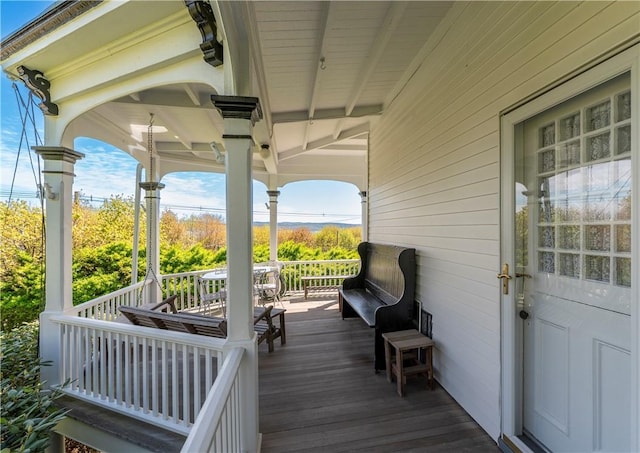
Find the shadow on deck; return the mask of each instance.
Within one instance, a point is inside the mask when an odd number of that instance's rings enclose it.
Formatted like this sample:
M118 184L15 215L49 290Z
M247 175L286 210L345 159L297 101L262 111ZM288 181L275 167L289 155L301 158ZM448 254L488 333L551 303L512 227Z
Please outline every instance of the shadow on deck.
M499 451L497 445L454 400L438 385L435 391L427 390L425 378L416 377L408 379L405 398L400 398L396 393L395 384L388 383L384 373L374 374L373 353L374 332L358 318L342 320L335 297L323 298L295 299L283 302L286 309L287 345L281 346L277 341L275 352L270 354L262 347L259 352L260 394L260 428L263 452L312 451L348 452L417 451L423 452L454 451Z

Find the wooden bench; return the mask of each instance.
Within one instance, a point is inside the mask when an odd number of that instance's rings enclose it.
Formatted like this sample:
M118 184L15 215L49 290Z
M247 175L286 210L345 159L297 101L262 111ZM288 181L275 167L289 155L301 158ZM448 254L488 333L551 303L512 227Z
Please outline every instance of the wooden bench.
M349 275L319 275L315 276L305 276L301 277L301 281L303 286L304 291L304 295L305 301L308 297L308 293L309 289L338 289L341 287L343 279L350 277ZM318 284L311 284L313 283L320 283Z
M413 328L415 283L416 283L416 268L415 249L395 246L362 242L358 247L361 263L359 275L345 279L339 293L339 306L343 318L361 317L369 327L375 328L375 342L374 346L375 358L374 366L376 371L385 369L385 354L382 333Z
M212 317L198 314L181 312L175 313L166 313L137 307L121 306L119 310L131 324L148 327L220 338L227 338L227 322L225 318ZM256 309L254 319L254 328L258 337L258 345L266 340L270 353L274 350L274 338L280 338L283 345L286 338L282 329L283 325L284 310L279 311L281 326L274 326L272 315L273 306L269 306L263 309Z

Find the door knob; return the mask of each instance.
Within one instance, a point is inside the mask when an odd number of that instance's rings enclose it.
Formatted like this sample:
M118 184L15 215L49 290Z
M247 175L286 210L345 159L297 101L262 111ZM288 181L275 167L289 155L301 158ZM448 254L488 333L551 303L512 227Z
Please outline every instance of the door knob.
M520 310L519 314L520 318L524 320L528 319L529 315L527 311L523 310Z

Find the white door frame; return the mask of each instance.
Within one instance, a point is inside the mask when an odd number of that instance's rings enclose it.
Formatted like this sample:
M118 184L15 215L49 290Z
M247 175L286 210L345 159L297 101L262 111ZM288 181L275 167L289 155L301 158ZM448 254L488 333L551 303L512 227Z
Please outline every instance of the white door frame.
M640 119L640 45L639 43L501 117L501 263L508 263L511 274L515 273L514 222L515 199L514 194L514 150L515 126L526 119L531 117L625 72L631 71L632 118ZM523 325L518 316L515 298L515 278L509 281L509 295L502 295L501 306L501 432L517 445L523 446L515 437L522 433L522 380L523 358L521 353ZM631 443L632 451L640 451L640 354L640 239L640 209L632 209L632 268L631 301ZM632 151L632 199L636 207L640 199L640 128L632 127L631 147Z

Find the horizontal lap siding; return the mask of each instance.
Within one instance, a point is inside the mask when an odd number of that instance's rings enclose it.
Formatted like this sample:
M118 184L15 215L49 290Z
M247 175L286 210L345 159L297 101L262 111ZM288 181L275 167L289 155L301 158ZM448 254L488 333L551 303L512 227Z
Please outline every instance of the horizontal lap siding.
M416 70L400 91L390 94L392 101L371 135L369 162L369 240L417 248L417 297L433 315L433 332L437 347L435 358L437 379L495 439L500 434L500 285L495 276L500 267L499 194L499 112L535 93L638 34L640 17L638 3L500 2L456 3L423 50L422 60L414 62Z

